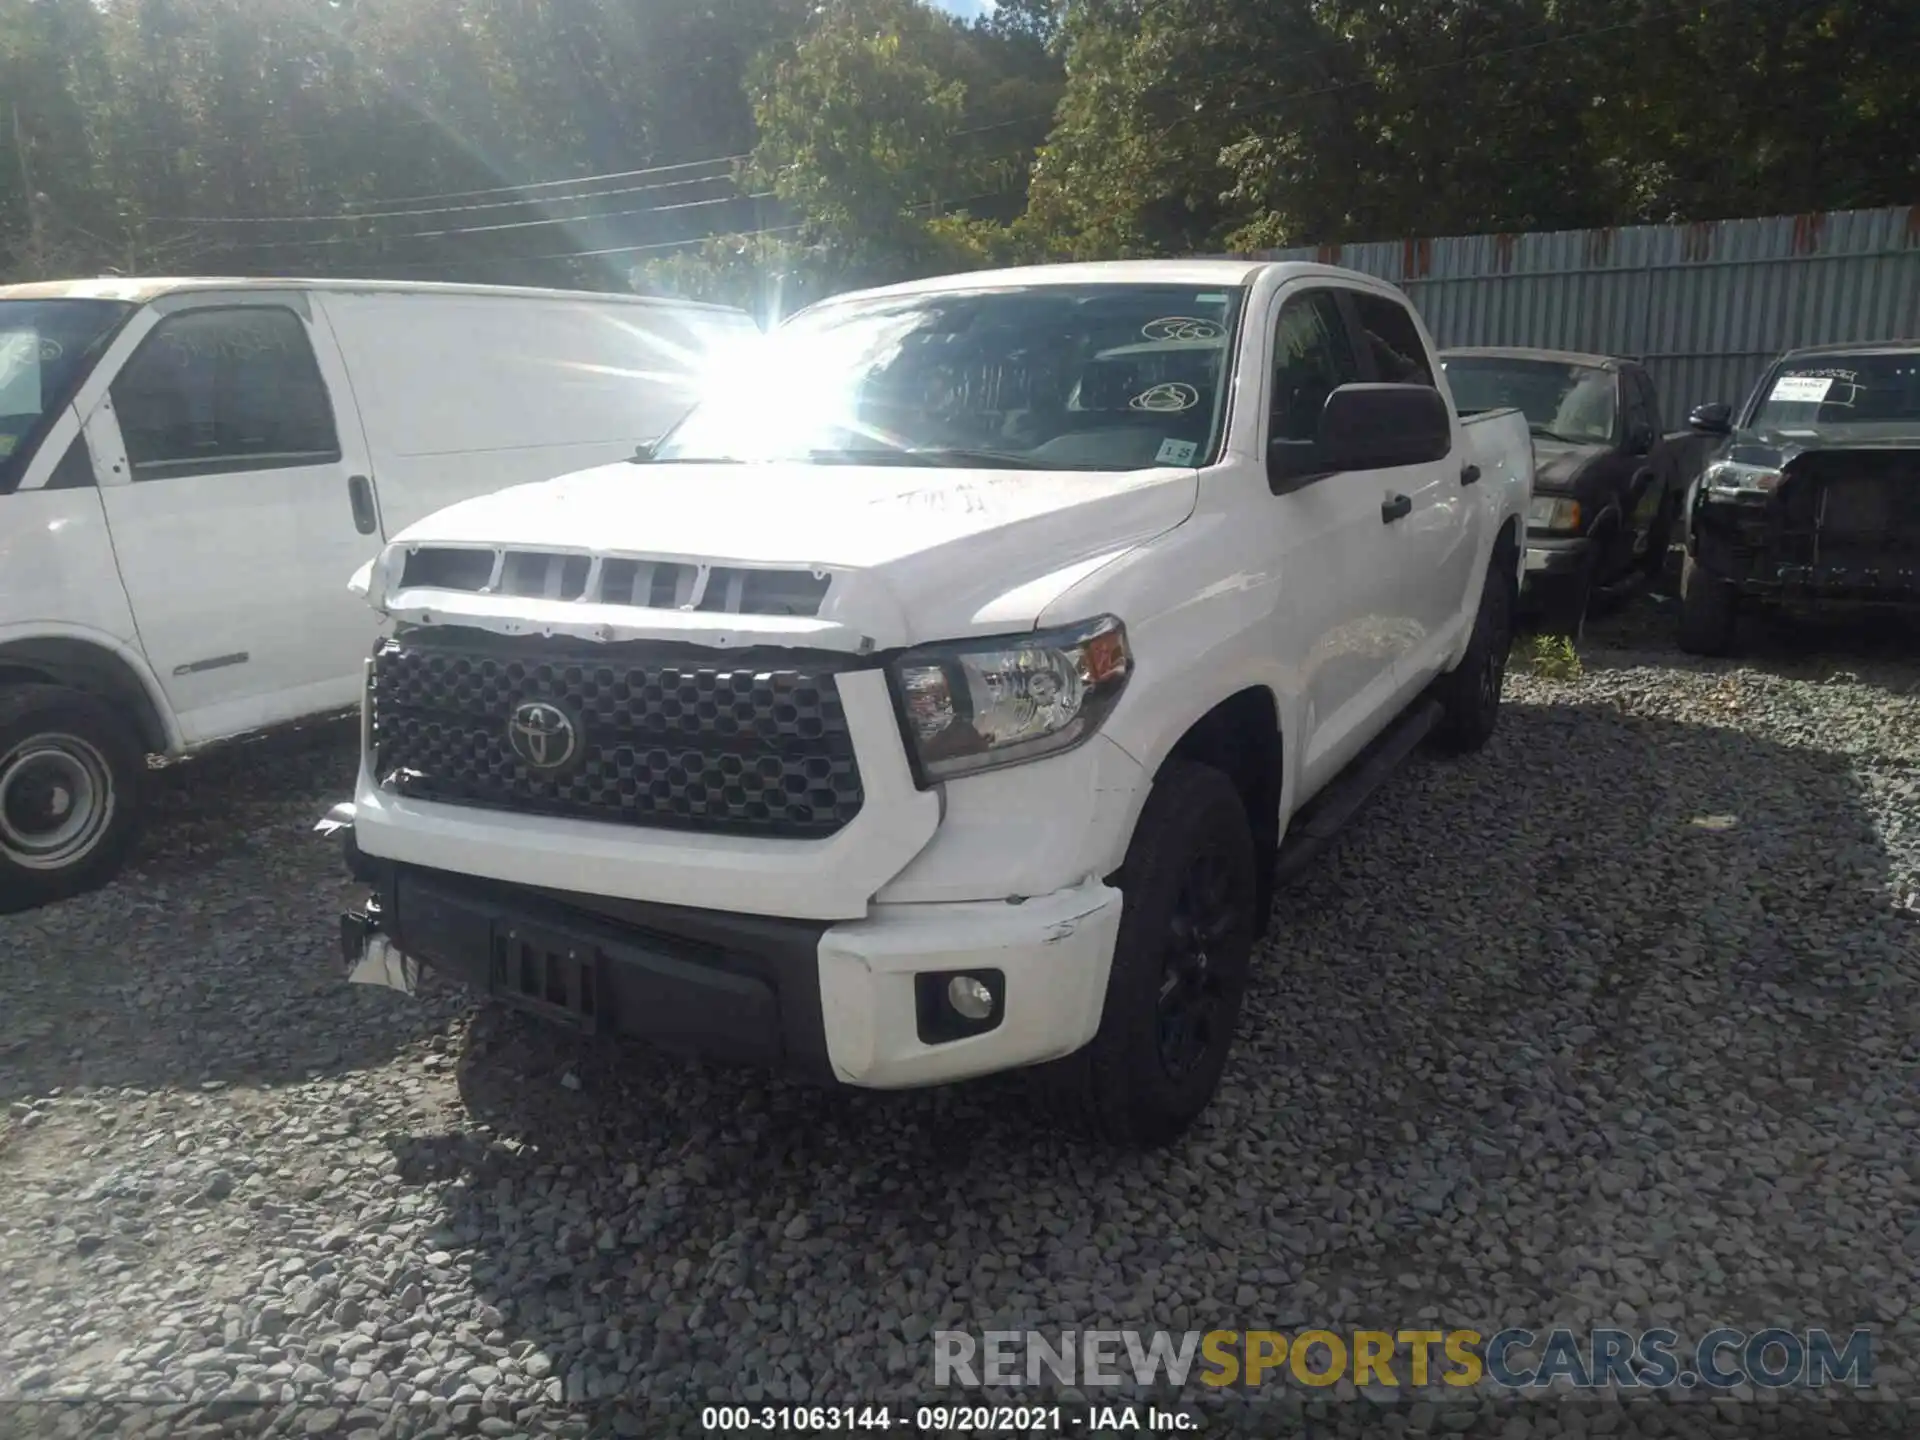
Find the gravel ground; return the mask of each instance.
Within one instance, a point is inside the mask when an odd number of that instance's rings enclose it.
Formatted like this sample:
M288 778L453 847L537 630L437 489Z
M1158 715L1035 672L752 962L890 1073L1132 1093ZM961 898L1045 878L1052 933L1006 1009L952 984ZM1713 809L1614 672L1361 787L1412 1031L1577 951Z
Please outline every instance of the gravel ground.
M693 1432L702 1402L966 1399L930 1390L930 1328L1507 1325L1874 1326L1881 1400L1920 1390L1920 646L1766 635L1740 664L1685 661L1666 645L1671 623L1644 600L1589 633L1580 679L1514 678L1500 734L1479 758L1411 764L1323 863L1285 895L1222 1094L1198 1132L1169 1153L1129 1158L1058 1140L1030 1117L1017 1082L896 1096L828 1093L579 1040L473 1007L445 985L414 999L342 984L332 938L347 886L334 848L308 833L352 769L344 732L231 753L160 775L160 810L137 865L105 892L0 923L0 1402L0 1431L173 1434L236 1427L290 1434ZM1825 1431L1839 1413L1732 1400L1600 1410L1463 1395L1355 1399L1336 1391L1186 1398L1214 1433L1736 1434ZM1846 1416L1856 1435L1903 1408L1886 1402Z

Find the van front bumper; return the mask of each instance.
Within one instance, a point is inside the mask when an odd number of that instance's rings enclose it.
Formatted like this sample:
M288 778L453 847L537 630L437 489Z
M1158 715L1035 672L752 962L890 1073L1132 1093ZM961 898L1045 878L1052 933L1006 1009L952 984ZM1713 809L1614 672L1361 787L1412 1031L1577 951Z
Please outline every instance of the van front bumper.
M583 895L454 874L355 854L356 873L373 887L365 908L342 916L342 949L352 978L408 989L423 963L509 1006L570 1027L637 1038L696 1058L771 1068L802 1078L872 1088L902 1088L946 1082L1031 1065L1070 1054L1091 1040L1099 1023L1121 909L1121 893L1096 880L1023 901L875 905L864 919L839 923L766 917ZM979 981L993 997L985 1016L963 1016L947 998L956 976Z

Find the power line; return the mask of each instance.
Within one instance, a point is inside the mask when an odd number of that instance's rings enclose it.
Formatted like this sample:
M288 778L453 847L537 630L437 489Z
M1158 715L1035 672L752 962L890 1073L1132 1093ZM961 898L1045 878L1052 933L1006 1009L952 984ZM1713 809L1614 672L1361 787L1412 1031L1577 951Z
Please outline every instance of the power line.
M440 200L452 200L637 178L723 164L747 158L744 153L701 161L566 179L534 182L521 186L505 186L486 190L403 197L386 197L366 203L370 206L386 206ZM276 224L336 222L439 213L453 213L474 207L450 206L416 211L361 209L321 214L263 216L155 216L150 218L169 223L206 224ZM668 183L685 184L717 181L727 177L718 175ZM595 197L558 195L543 198L548 203ZM524 201L502 202L505 206L543 203L542 197ZM614 194L631 192L608 191L595 194Z
M346 245L367 245L381 242L420 239L441 239L561 225L579 224L645 215L668 214L720 205L730 205L773 198L772 192L758 192L675 204L487 225L406 232L382 236L348 235L282 240L226 241L218 242L229 248L266 250L324 248Z
M491 189L414 196L392 197L369 203L380 204L408 204L444 200L476 198L494 194L518 193L536 189L628 179L734 162L747 159L749 151L705 159L625 171L496 187Z
M568 259L604 257L612 255L645 253L733 239L747 239L768 235L791 233L805 227L802 223L738 232L732 232L636 246L628 246L521 257L528 261L550 261Z
M195 224L268 225L295 223L344 223L349 221L409 218L529 207L536 205L588 200L731 182L730 174L716 174L542 198L485 202L463 205L303 216L255 217L153 217L171 223Z

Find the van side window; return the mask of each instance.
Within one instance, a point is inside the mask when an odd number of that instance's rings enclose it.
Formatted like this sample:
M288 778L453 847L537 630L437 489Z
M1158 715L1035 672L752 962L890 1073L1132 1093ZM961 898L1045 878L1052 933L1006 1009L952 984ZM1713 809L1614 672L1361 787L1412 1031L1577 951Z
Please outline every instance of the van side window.
M1295 297L1285 304L1276 320L1269 439L1305 441L1316 439L1321 412L1334 389L1361 379L1347 328L1334 293L1322 290Z
M135 482L176 477L337 463L341 456L329 396L301 321L292 311L277 306L189 310L161 320L111 386L112 399Z
M1408 311L1399 302L1372 292L1354 290L1350 294L1379 381L1385 383L1418 384L1433 387L1435 382L1427 360L1425 347Z

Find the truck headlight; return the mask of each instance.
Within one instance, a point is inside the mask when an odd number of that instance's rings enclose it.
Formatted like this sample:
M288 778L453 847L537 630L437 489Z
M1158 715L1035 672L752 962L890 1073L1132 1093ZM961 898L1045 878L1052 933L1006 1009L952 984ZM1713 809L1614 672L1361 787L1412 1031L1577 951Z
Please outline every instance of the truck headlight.
M1123 623L1108 615L1083 625L1003 639L959 642L913 649L889 666L907 737L923 779L933 782L1021 762L1071 749L1092 735L1114 706L1133 668Z
M1532 530L1561 533L1578 533L1581 527L1582 513L1578 500L1546 496L1535 496L1530 501L1528 515L1528 528Z
M1772 493L1785 479L1781 472L1772 468L1727 460L1717 462L1707 468L1703 477L1704 484L1710 494L1730 496L1756 496Z

